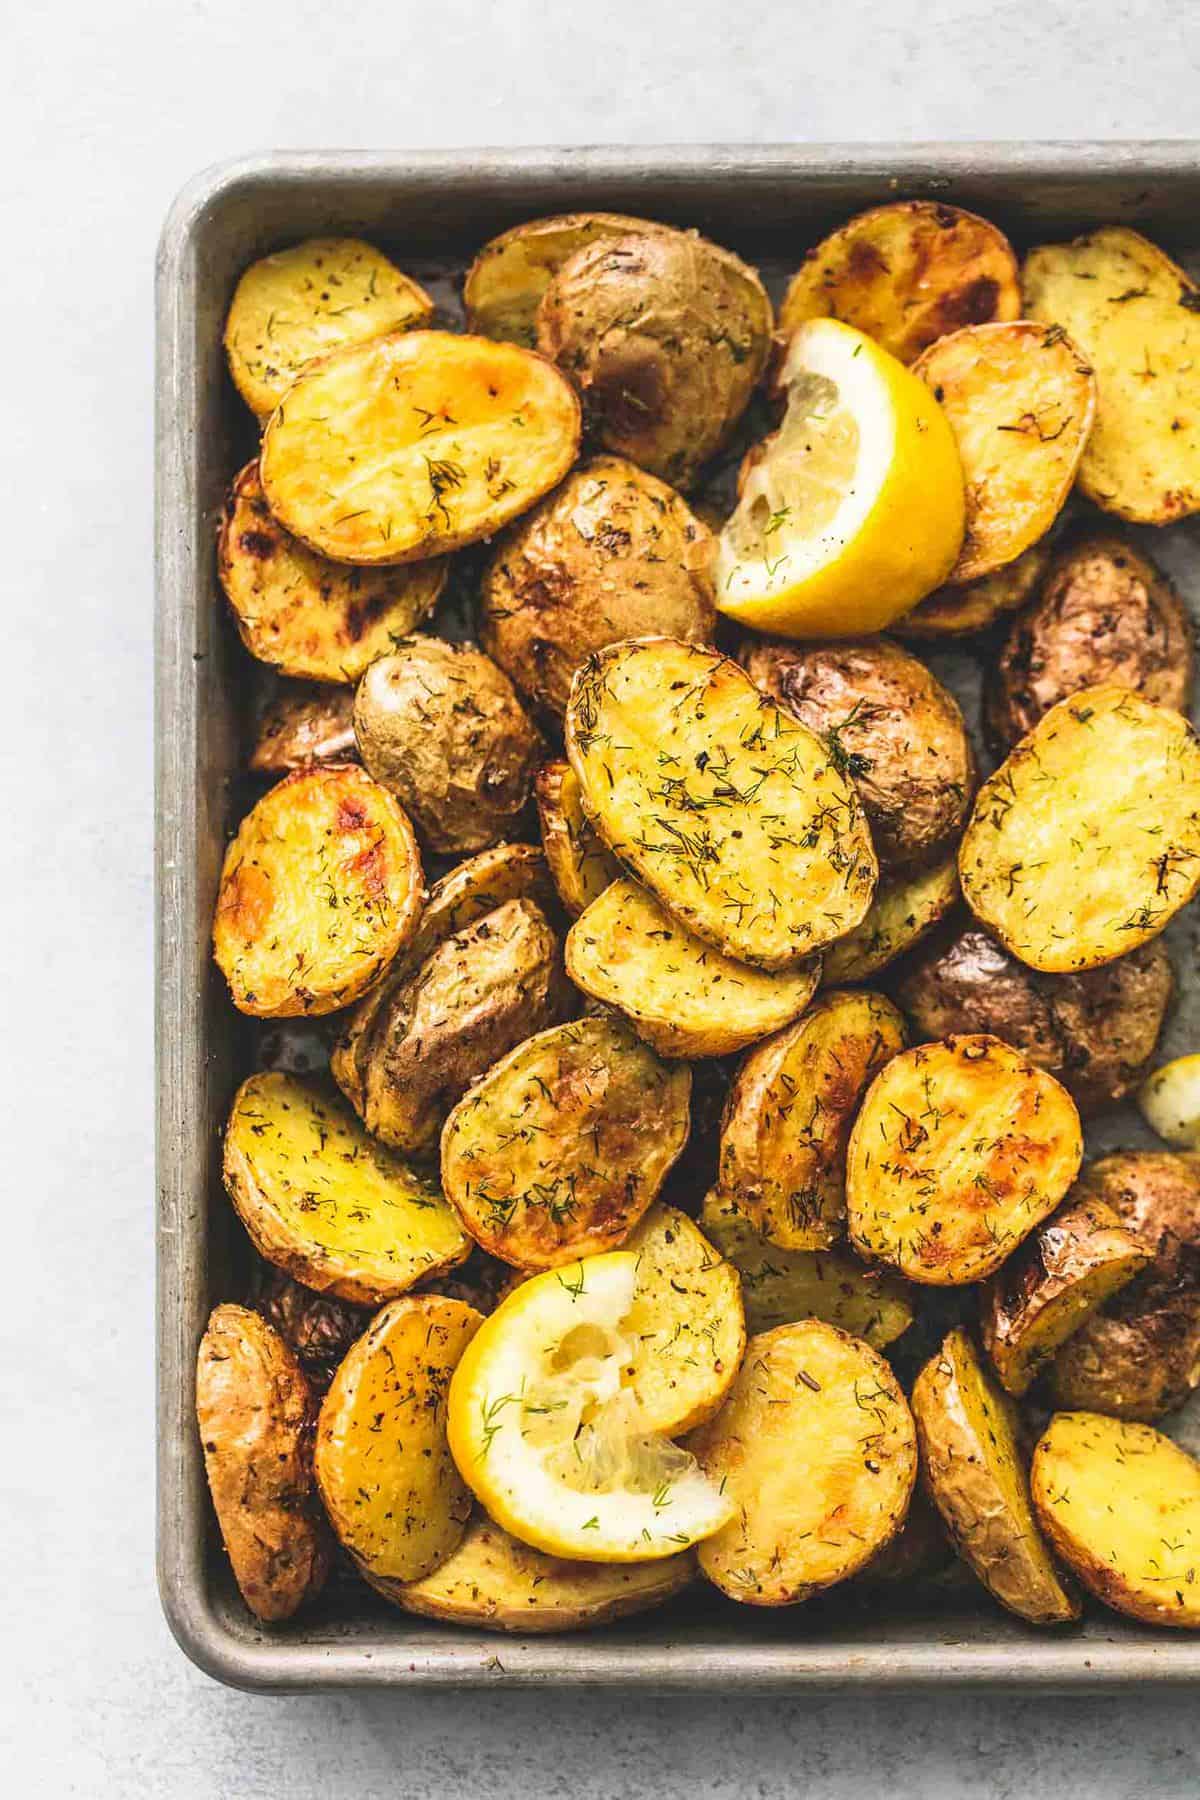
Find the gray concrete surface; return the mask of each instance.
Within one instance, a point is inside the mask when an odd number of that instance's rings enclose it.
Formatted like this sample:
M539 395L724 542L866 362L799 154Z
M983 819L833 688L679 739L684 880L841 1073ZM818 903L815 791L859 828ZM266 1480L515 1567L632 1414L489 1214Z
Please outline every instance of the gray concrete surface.
M1200 1792L1196 1697L1130 1694L1101 1701L777 1701L522 1697L259 1700L222 1691L182 1662L159 1617L152 1581L151 1102L151 263L158 224L174 191L198 166L261 147L731 139L1185 135L1195 130L1200 17L1186 4L1045 0L1036 9L927 0L812 5L804 0L613 0L592 9L519 0L362 0L357 4L231 0L54 0L7 11L0 25L3 423L0 427L0 638L6 653L3 743L4 1185L0 1494L6 1569L0 1638L0 1750L14 1794L246 1799L284 1795L556 1796L946 1796L1193 1796Z

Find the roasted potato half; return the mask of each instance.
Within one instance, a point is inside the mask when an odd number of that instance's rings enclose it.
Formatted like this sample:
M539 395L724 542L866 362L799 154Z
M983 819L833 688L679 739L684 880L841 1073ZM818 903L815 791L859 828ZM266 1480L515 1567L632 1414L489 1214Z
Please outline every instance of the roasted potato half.
M424 1295L403 1297L385 1307L341 1363L321 1407L314 1462L319 1491L336 1534L361 1570L388 1581L414 1581L428 1575L449 1557L461 1542L472 1510L472 1499L452 1459L446 1432L446 1398L452 1371L482 1321L480 1313L456 1300Z
M418 284L395 267L381 252L358 239L311 239L256 261L244 272L237 285L226 322L224 340L230 372L240 394L261 421L271 414L299 372L316 356L338 347L428 323L434 312L433 300Z
M706 1422L719 1410L735 1379L747 1341L739 1271L716 1250L693 1221L673 1206L655 1205L628 1238L624 1247L638 1256L633 1302L620 1327L631 1343L629 1382L640 1428L672 1439Z
M514 1049L479 1080L453 1110L443 1131L441 1149L442 1183L468 1231L484 1249L519 1268L541 1270L620 1246L652 1202L688 1136L690 1070L661 1063L624 1022L611 1017L594 1017L552 1027Z
M1081 1605L1057 1571L1035 1521L1026 1466L1019 1443L1019 1422L1013 1403L988 1376L965 1330L955 1329L917 1377L911 1403L920 1445L921 1463L927 1490L962 1556L995 1599L1022 1618L1038 1624L1063 1623L1080 1617Z
M711 566L715 550L709 531L673 489L627 460L599 456L572 472L560 486L511 529L490 562L481 589L481 635L485 647L532 704L559 719L566 707L574 671L587 656L620 640L666 634L686 642L711 643L716 628Z
M620 866L603 845L584 811L579 781L567 762L556 761L543 764L535 778L535 796L545 856L562 905L571 917L578 917L621 873Z
M279 777L316 764L358 760L353 727L353 693L350 688L298 681L282 689L265 709L259 721L248 768L254 773Z
M958 854L963 895L978 918L1015 956L1035 969L1054 972L1093 968L1125 955L1156 935L1200 887L1200 743L1188 721L1172 710L1151 705L1127 688L1105 685L1087 688L1052 707L980 790Z
M226 1127L223 1179L235 1207L260 1255L318 1292L363 1305L376 1305L465 1260L470 1244L433 1182L369 1137L346 1107L313 1084L279 1072L252 1075L239 1089Z
M1066 329L1095 370L1099 396L1096 418L1079 470L1080 490L1100 508L1137 523L1162 525L1200 509L1200 287L1161 250L1135 231L1119 226L1100 229L1068 243L1038 247L1024 260L1022 279L1026 315Z
M828 947L822 957L823 986L836 986L868 980L918 944L953 909L960 897L956 854L951 854L947 859L917 871L903 871L881 879L870 908L860 925Z
M762 1606L794 1604L859 1572L897 1533L906 1515L916 1477L917 1451L913 1418L895 1377L883 1358L865 1343L819 1319L779 1326L750 1340L740 1372L724 1408L688 1442L707 1475L738 1503L736 1517L696 1548L701 1572L731 1599Z
M247 814L225 854L213 927L213 952L238 1010L264 1018L327 1014L349 1004L371 986L416 930L424 891L421 862L410 822L398 802L359 766L342 764L298 770L273 787Z
M324 1585L329 1566L330 1541L315 1498L312 1464L313 1395L302 1369L283 1339L257 1312L226 1303L213 1310L199 1347L196 1370L196 1407L209 1488L230 1563L245 1603L258 1618L273 1623L289 1618Z
M673 918L649 891L627 878L614 880L575 923L566 940L566 971L576 988L623 1013L649 1045L665 1057L699 1058L732 1054L784 1027L804 1011L816 990L820 975L820 957L776 973L753 968L714 949Z
M974 581L941 587L894 623L891 629L901 638L920 641L933 641L953 639L981 632L1002 616L1025 605L1039 587L1049 563L1051 551L1048 541L1038 540L1012 562Z
M683 924L731 958L773 971L794 965L862 922L873 895L878 868L857 794L815 733L778 709L738 665L710 650L658 637L611 647L588 659L576 674L566 718L567 755L580 783L585 809L605 843Z
M786 336L807 319L831 315L863 331L904 363L912 363L931 342L964 326L1019 318L1021 310L1016 258L1005 236L987 221L963 209L915 199L873 208L853 218L812 249L789 285L779 316L779 332Z
M505 674L478 649L423 635L405 639L368 669L355 693L354 726L359 751L370 774L405 804L423 840L435 851L460 854L490 847L512 832L527 804L543 744Z
M288 532L322 555L343 563L381 565L417 562L491 536L558 483L576 458L580 428L579 403L568 381L543 359L515 347L472 336L423 330L388 336L333 352L305 369L268 421L263 440L260 477L270 510Z
M490 240L477 255L465 278L464 295L469 330L491 337L534 348L538 305L553 276L570 257L587 246L665 228L635 217L604 213L576 213L526 221Z
M1200 1630L1200 1464L1172 1441L1147 1426L1077 1411L1056 1414L1035 1449L1031 1474L1033 1498L1040 1524L1055 1551L1097 1598L1120 1613L1148 1623Z
M340 1360L369 1325L373 1310L312 1290L270 1263L259 1263L252 1299L253 1308L276 1330L302 1366L314 1390L324 1393Z
M845 1194L851 1244L865 1258L882 1260L915 1282L938 1286L967 1284L990 1276L1067 1193L1079 1169L1083 1146L1078 1111L1063 1087L998 1038L978 1034L918 1046L888 1060L869 1088L850 1135L845 1168Z

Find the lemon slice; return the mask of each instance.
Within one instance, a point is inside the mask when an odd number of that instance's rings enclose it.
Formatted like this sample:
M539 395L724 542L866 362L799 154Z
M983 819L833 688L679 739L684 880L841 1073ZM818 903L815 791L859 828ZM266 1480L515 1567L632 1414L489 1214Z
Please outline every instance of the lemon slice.
M1178 1149L1200 1151L1200 1052L1177 1057L1160 1068L1144 1083L1137 1096L1139 1107L1148 1124L1167 1143Z
M638 1257L621 1250L581 1260L524 1281L488 1318L460 1360L449 1387L448 1440L459 1471L493 1519L514 1536L551 1555L578 1560L629 1561L666 1557L714 1533L733 1516L733 1503L702 1473L693 1455L664 1438L639 1427L635 1394L629 1383L630 1341L621 1328L633 1304Z
M856 636L884 629L941 584L954 565L962 542L965 518L963 475L952 431L930 389L878 344L843 322L825 318L801 325L790 340L778 383L788 396L785 420L750 465L739 503L719 539L716 570L718 607L740 623L796 637Z

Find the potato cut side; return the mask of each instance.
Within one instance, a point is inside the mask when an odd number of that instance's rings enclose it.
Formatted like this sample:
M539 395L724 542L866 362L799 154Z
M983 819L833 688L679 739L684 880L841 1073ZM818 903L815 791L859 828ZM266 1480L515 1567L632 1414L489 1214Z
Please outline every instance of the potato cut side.
M824 951L822 984L827 987L863 981L877 974L914 946L953 909L960 896L956 855L926 869L884 878L878 886L871 907L860 924Z
M810 1319L752 1337L730 1398L715 1419L688 1440L703 1469L738 1505L734 1519L697 1548L700 1571L724 1593L744 1603L763 1606L794 1604L859 1572L900 1529L909 1506L918 1464L913 1419L891 1368L869 1345L822 1321Z
M577 251L593 243L610 241L663 228L633 217L603 213L580 213L548 217L519 224L485 244L466 275L464 297L470 330L491 338L509 341L532 349L536 344L536 313L542 297L558 269Z
M616 645L588 659L576 675L566 719L567 754L581 786L585 808L609 849L695 934L735 959L768 969L789 968L861 922L873 895L878 868L859 800L818 737L774 705L736 664L712 651L665 638Z
M964 326L1019 318L1021 308L1016 259L1009 242L997 228L975 214L953 207L916 199L877 207L856 216L815 247L789 285L779 316L779 331L787 336L806 319L833 316L862 330L904 363L910 363L933 341Z
M1066 1622L1080 1617L1079 1600L1060 1578L1035 1521L1028 1476L1018 1441L1018 1417L1012 1401L990 1380L965 1332L956 1328L922 1370L913 1388L912 1407L920 1444L921 1464L928 1491L961 1555L995 1599L1021 1617L1039 1625Z
M967 515L963 546L949 579L956 583L973 582L1014 561L1050 528L1070 492L1095 413L1095 378L1081 353L1060 326L1016 322L968 327L941 340L922 355L914 370L929 385L951 424L959 450L966 485Z
M578 917L621 873L620 866L605 848L584 812L579 781L568 763L556 761L542 765L535 779L535 796L545 856L562 905L572 917Z
M891 629L902 638L921 641L955 638L983 631L998 618L1023 606L1035 594L1050 564L1051 548L1046 541L1037 541L1012 562L975 581L941 587L896 622Z
M774 1244L793 1250L821 1250L844 1235L846 1208L846 1153L852 1125L863 1094L879 1070L905 1046L904 1026L898 1011L881 994L835 989L823 995L794 1025L751 1052L741 1066L727 1103L720 1139L719 1186Z
M580 990L624 1013L645 1040L663 1056L697 1058L731 1054L783 1027L804 1010L816 989L820 973L820 957L788 970L769 972L733 960L694 935L674 919L648 890L625 878L612 882L575 924L566 941L566 973Z
M399 803L356 764L298 770L273 787L246 815L224 857L213 929L214 954L238 1010L264 1018L326 1014L349 1004L370 987L416 930L423 896L422 866L411 825Z
M434 1183L369 1136L347 1108L315 1085L278 1071L251 1076L239 1089L226 1128L223 1177L231 1198L259 1253L313 1289L364 1305L379 1304L462 1262L470 1243Z
M846 1164L846 1195L850 1240L861 1255L889 1263L913 1281L931 1285L962 1285L991 1275L1065 1195L1078 1172L1082 1153L1081 1127L1074 1103L1057 1081L997 1038L979 1033L921 1045L893 1058L871 1084L851 1133Z
M1056 1414L1036 1447L1032 1469L1032 1491L1039 1522L1056 1551L1094 1596L1117 1611L1144 1622L1187 1629L1200 1629L1200 1463L1148 1425L1124 1422L1085 1411Z
M269 421L263 439L261 478L270 509L286 530L323 555L353 565L415 562L486 538L555 486L576 458L580 431L579 404L568 382L554 367L529 352L476 337L417 330L334 352L302 373Z
M323 1502L339 1539L362 1570L389 1581L415 1581L429 1574L452 1554L462 1539L474 1503L451 1457L446 1428L446 1402L451 1375L483 1316L460 1301L424 1294L397 1299L382 1310L340 1364L321 1409L315 1453L315 1470Z
M1123 227L1107 227L1068 243L1037 248L1028 255L1021 274L1027 315L1066 329L1095 369L1098 388L1097 418L1079 469L1080 490L1099 507L1137 523L1166 524L1200 509L1200 288L1163 251L1136 232Z
M739 1273L711 1244L692 1220L672 1206L655 1206L629 1237L624 1247L638 1256L633 1304L621 1327L632 1348L629 1379L640 1425L647 1430L673 1438L707 1421L720 1407L736 1376L747 1340Z
M881 1350L902 1336L913 1321L912 1290L890 1271L868 1267L842 1250L800 1251L782 1249L765 1238L734 1202L713 1189L703 1200L699 1221L702 1231L740 1274L747 1331L756 1334L810 1317L821 1319Z
M273 411L295 378L313 358L332 349L427 323L435 312L432 298L374 247L357 239L310 239L253 263L239 280L226 322L224 339L231 375L242 397L261 420Z
M1172 710L1151 705L1128 689L1107 685L1083 690L1051 708L981 789L959 851L960 882L970 908L1013 954L1037 970L1060 972L1094 967L1125 955L1157 934L1200 887L1200 743L1188 721Z
M535 1035L498 1062L453 1109L442 1134L442 1182L466 1229L484 1249L519 1268L544 1269L619 1246L648 1208L686 1141L689 1127L690 1070L662 1063L622 1020L596 1017L561 1025Z

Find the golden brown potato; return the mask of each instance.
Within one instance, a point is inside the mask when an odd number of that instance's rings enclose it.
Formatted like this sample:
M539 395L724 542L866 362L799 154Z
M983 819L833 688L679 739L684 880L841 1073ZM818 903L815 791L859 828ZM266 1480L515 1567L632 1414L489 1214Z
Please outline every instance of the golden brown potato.
M419 635L399 642L392 654L377 659L364 675L356 693L354 723L359 751L370 774L405 804L423 840L435 851L461 853L490 847L511 832L528 802L543 744L504 673L486 656L470 646Z
M1125 1097L1138 1085L1155 1051L1174 990L1172 968L1163 942L1155 940L1102 967L1059 975L1038 973L1013 957L977 925L958 924L931 939L908 959L895 987L895 996L921 1041L961 1034L988 1033L1001 1038L1062 1082L1084 1116L1092 1116Z
M1089 969L1121 957L1158 934L1200 887L1200 743L1188 721L1172 710L1153 706L1128 689L1106 684L1085 689L1051 709L981 788L958 854L962 894L977 917L1012 953L1035 969L1052 972Z
M209 1487L229 1560L245 1603L258 1618L270 1622L285 1620L322 1587L328 1571L330 1542L315 1500L312 1465L313 1400L305 1374L279 1334L257 1313L234 1304L214 1309L199 1347L196 1372L196 1407Z
M881 879L868 913L856 928L826 948L822 960L822 985L839 986L869 979L919 943L954 907L960 898L956 853L924 869L903 872Z
M816 990L820 974L820 957L787 970L770 973L730 959L676 922L651 893L626 877L612 882L577 921L566 939L566 970L572 982L587 995L624 1013L644 1040L662 1056L696 1058L732 1054L782 1028L802 1013Z
M279 1334L300 1363L315 1392L325 1392L335 1370L352 1344L363 1334L371 1320L373 1310L317 1292L299 1282L272 1264L261 1262L257 1268L252 1305Z
M633 1302L620 1327L632 1346L628 1378L639 1429L674 1438L706 1422L721 1406L737 1374L747 1340L739 1273L714 1247L691 1219L674 1207L656 1204L628 1237L624 1247L638 1256Z
M1038 1624L1062 1623L1078 1618L1081 1610L1076 1594L1064 1584L1039 1533L1030 1498L1029 1479L1020 1446L1018 1418L1012 1402L989 1378L964 1330L955 1329L917 1377L911 1400L920 1446L921 1464L928 1491L958 1550L993 1597L1021 1617Z
M1184 1450L1151 1428L1078 1411L1056 1414L1037 1445L1032 1464L1032 1493L1039 1521L1056 1552L1096 1597L1117 1611L1147 1623L1200 1630L1200 1465Z
M985 219L961 209L920 199L879 206L856 216L813 248L790 284L780 312L779 329L786 336L808 318L834 316L868 334L904 363L910 363L933 341L964 326L1019 318L1021 310L1016 258L1005 236Z
M1022 1396L1061 1345L1104 1303L1150 1261L1150 1254L1121 1223L1112 1209L1085 1196L1068 1202L1033 1232L1019 1250L981 1289L981 1333L985 1349L1004 1388L1012 1395Z
M234 1006L259 1018L326 1014L350 1003L371 986L416 929L424 891L421 863L409 819L395 799L358 765L337 764L296 771L272 788L244 818L224 857L213 929L214 956L228 982Z
M773 322L771 305L757 273L735 256L693 233L660 227L581 247L557 268L537 305L537 347L567 374L582 398L586 429L599 444L685 490L728 438L746 406L765 366Z
M321 1496L336 1534L361 1570L390 1581L416 1581L432 1572L459 1546L472 1510L472 1499L452 1459L446 1433L446 1399L452 1372L483 1318L469 1306L434 1295L407 1296L386 1306L342 1362L321 1407L314 1462Z
M580 784L585 808L603 840L638 879L695 934L734 959L770 970L790 967L860 923L873 897L877 867L858 797L815 734L774 706L738 665L710 650L660 638L613 646L589 659L576 674L566 718L566 752Z
M580 405L569 383L545 360L510 345L458 334L424 330L392 335L323 356L300 375L266 425L260 466L263 489L272 512L285 529L319 554L344 563L381 565L417 562L489 537L557 484L576 458L580 429Z
M1051 550L1047 540L1040 540L1010 563L977 580L959 585L944 585L895 622L891 629L902 638L920 641L950 639L982 631L1000 617L1023 606L1039 587L1049 564Z
M750 1053L743 1062L728 1099L721 1133L718 1187L775 1245L794 1250L822 1250L845 1232L847 1143L862 1096L878 1071L905 1046L902 1018L883 996L865 991L837 990L824 993L796 1023Z
M913 1419L891 1368L869 1345L822 1321L811 1318L753 1337L726 1406L688 1442L706 1474L738 1502L736 1517L697 1547L700 1571L730 1598L760 1606L790 1605L861 1571L898 1531L908 1510L918 1464Z
M357 761L357 750L353 728L353 692L350 688L295 681L281 690L264 711L258 723L254 747L248 764L250 771L279 777L318 763Z
M918 1046L890 1059L868 1090L851 1133L846 1160L845 1190L850 1243L865 1258L883 1260L917 1283L941 1286L971 1283L992 1274L1065 1195L1078 1172L1083 1148L1079 1116L1065 1088L997 1038L979 1034Z
M315 1085L278 1071L251 1076L239 1089L226 1128L223 1178L235 1207L260 1255L318 1292L363 1305L376 1305L465 1260L470 1245L434 1182L368 1136L347 1108Z
M539 302L556 271L576 252L590 244L663 229L652 222L623 215L590 212L547 217L518 224L486 243L467 272L463 290L469 330L532 348L536 345L536 319Z
M310 239L254 262L240 277L226 322L224 340L231 375L242 397L261 420L271 414L297 375L313 358L336 347L428 323L435 308L430 296L375 248L357 239Z
M441 1158L443 1185L469 1232L484 1249L521 1269L544 1269L619 1246L653 1201L688 1136L690 1073L685 1066L662 1064L622 1020L595 1017L553 1027L515 1048L478 1081L451 1113L442 1135Z
M914 371L928 384L949 420L958 445L966 484L967 516L964 544L949 578L954 583L972 582L1012 562L1048 531L1069 495L1095 412L1095 379L1085 359L1060 327L1019 321L968 327L936 342L914 365Z
M666 634L687 642L711 643L715 627L711 566L714 550L710 533L674 490L624 459L598 456L578 469L509 532L490 562L481 590L482 643L531 703L558 718L565 710L575 669L590 654L624 639Z
M881 871L925 865L942 857L960 836L977 783L975 761L961 711L953 697L921 662L885 637L801 644L765 639L748 641L741 659L751 677L776 704L793 715L825 741L837 768L854 782L868 822Z
M1138 692L1149 702L1187 712L1192 682L1192 632L1186 609L1169 579L1129 542L1110 534L1092 536L1075 542L1056 557L1039 598L1015 618L989 679L985 717L990 738L1000 754L1006 754L1055 704L1084 688L1110 682Z
M1030 252L1021 271L1026 315L1067 329L1095 370L1099 395L1096 420L1079 469L1080 490L1100 508L1137 523L1166 524L1200 507L1200 288L1159 248L1126 227L1105 227L1066 244L1044 246Z
M566 762L554 761L542 765L535 778L535 796L545 856L562 905L570 916L577 917L621 874L620 866L605 848L584 812L579 780Z

